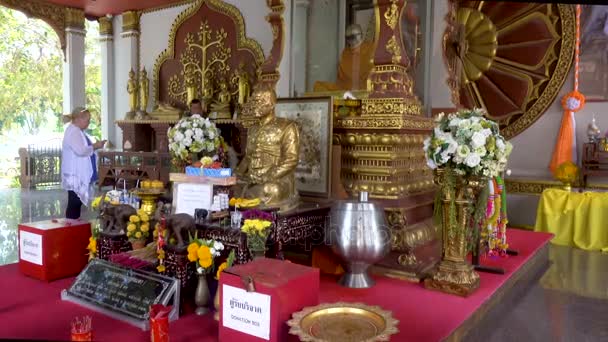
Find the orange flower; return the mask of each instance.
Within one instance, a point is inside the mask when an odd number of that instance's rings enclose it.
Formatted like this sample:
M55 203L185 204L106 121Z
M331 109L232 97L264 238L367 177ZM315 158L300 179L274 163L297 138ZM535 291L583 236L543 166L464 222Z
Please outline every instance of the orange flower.
M227 262L223 262L218 268L216 275L216 279L219 280L221 272L222 272L228 267Z
M211 266L213 261L212 256L212 255L208 246L202 246L198 248L197 254L199 261L200 266L204 268L207 268Z

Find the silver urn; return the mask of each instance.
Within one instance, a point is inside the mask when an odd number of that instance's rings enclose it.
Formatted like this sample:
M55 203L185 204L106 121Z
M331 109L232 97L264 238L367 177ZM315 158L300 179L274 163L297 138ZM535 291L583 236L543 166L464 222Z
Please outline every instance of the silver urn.
M330 246L335 254L342 259L346 272L338 282L343 286L353 288L368 288L374 285L374 281L367 273L369 266L379 261L389 252L391 237L383 208L377 204L367 201L367 192L361 192L359 201L338 201L332 207L330 221L325 234L326 244Z

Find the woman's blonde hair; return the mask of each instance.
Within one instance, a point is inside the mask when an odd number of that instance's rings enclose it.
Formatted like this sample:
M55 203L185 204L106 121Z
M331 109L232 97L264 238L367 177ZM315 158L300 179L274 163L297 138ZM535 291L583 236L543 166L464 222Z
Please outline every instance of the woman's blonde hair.
M72 112L71 114L63 115L63 121L64 123L73 122L77 119L85 116L90 114L86 108L84 107L76 107Z

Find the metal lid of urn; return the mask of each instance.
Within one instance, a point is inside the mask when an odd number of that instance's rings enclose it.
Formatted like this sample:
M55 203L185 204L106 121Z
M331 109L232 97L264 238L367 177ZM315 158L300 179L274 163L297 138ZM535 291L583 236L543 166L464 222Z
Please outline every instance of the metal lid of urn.
M338 201L331 208L331 220L326 230L326 244L330 246L335 254L341 258L346 271L344 275L339 281L341 285L352 288L367 288L373 286L374 282L367 272L369 266L379 261L389 252L391 238L383 207L375 203L367 201L368 197L368 192L360 192L359 201Z

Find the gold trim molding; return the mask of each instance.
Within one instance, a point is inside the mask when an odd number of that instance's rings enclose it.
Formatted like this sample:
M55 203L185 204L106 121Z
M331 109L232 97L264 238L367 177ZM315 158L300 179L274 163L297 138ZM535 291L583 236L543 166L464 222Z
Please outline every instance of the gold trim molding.
M562 188L563 186L562 182L551 180L543 180L509 179L505 179L505 185L507 190L507 194L518 194L541 195L544 190L550 188ZM586 190L608 190L608 184L588 184Z
M72 8L65 8L65 27L70 28L85 29L85 15L83 10Z
M103 16L105 17L102 17L98 18L99 28L99 34L103 36L104 35L113 35L113 20L110 18Z
M132 31L139 31L140 29L140 13L137 11L127 11L122 14L122 32L124 33Z

